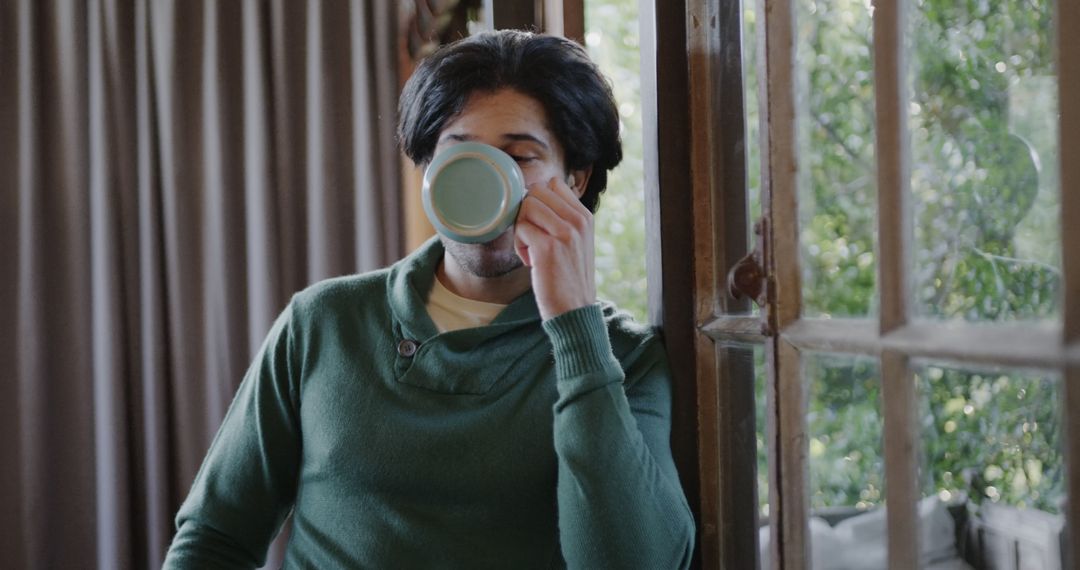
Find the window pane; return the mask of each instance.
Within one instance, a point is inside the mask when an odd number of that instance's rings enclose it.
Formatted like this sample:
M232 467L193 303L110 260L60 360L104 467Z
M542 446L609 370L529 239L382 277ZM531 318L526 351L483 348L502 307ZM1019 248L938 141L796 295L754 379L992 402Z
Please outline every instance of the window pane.
M743 4L743 40L742 45L745 124L746 133L745 142L745 151L747 159L747 179L748 201L751 220L756 221L761 217L761 159L760 118L758 96L757 26L756 3L752 0L745 0Z
M921 0L913 11L911 98L909 117L913 157L911 182L915 206L916 303L922 315L971 320L1055 319L1059 315L1060 255L1056 77L1053 64L1052 3L1048 0L1002 0L994 2L956 2L952 0Z
M800 72L796 98L798 103L800 235L802 251L804 314L810 316L862 316L876 313L876 170L874 154L874 100L872 76L872 32L871 3L867 0L797 0L797 68Z
M809 382L808 417L810 492L810 509L819 511L834 507L853 507L864 510L877 506L884 501L883 484L884 465L882 451L883 421L880 411L880 376L876 360L861 357L839 356L812 353L804 357L803 377Z
M765 359L765 348L759 344L754 346L754 373L757 463L757 477L758 531L758 545L759 551L758 568L770 568L768 553L770 538L769 517L770 513L769 490L769 457L768 430L768 378Z
M769 451L767 435L768 409L766 383L768 377L765 367L765 348L760 344L751 345L725 342L717 345L717 357L728 361L727 369L732 370L731 362L734 357L749 357L753 368L746 371L753 371L755 457L757 466L755 476L747 482L753 485L756 481L757 498L751 505L756 504L758 512L751 518L746 516L746 520L756 520L758 533L758 549L757 568L768 568L762 563L764 559L760 553L768 550L769 530ZM752 379L731 376L731 380L736 381ZM734 523L742 525L742 519ZM764 546L759 542L765 540Z
M1020 556L1022 568L1061 568L1060 533L1063 525L1064 475L1061 426L1060 381L1055 374L994 369L973 371L934 363L919 363L915 369L919 394L924 463L922 467L923 504L950 507L950 518L924 513L923 525L939 531L924 532L923 554L955 547L968 561L997 557L999 567L1013 567L1013 556Z
M877 361L870 358L812 353L803 356L803 376L808 385L807 421L810 519L810 538L813 568L886 568L886 555L883 432L880 397L881 382ZM769 540L763 538L763 558Z
M765 359L764 347L760 345L755 345L754 351L755 412L756 422L757 474L758 506L761 524L766 524L769 513L769 472L767 434L767 395Z
M589 0L585 2L586 44L588 51L611 82L619 107L624 160L610 173L607 190L602 196L595 220L596 234L596 283L599 297L613 301L641 321L647 320L646 270L645 263L646 244L644 198L638 7L638 0Z
M743 149L746 157L746 175L747 203L750 217L747 227L751 229L762 216L761 159L761 136L758 94L758 77L757 28L756 2L752 0L745 0L742 5L742 28L743 34L741 50L742 56L745 136ZM751 248L760 246L760 238L752 233L749 244ZM760 314L760 308L755 302L750 305L750 313L755 315Z

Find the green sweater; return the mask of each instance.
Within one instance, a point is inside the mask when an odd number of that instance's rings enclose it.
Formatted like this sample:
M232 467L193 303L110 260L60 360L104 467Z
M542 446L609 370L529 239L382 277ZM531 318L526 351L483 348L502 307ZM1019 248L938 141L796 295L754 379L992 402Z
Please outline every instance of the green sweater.
M444 250L435 240L387 270L324 281L296 295L275 324L246 375L177 518L178 531L166 558L165 568L251 568L264 563L268 546L291 509L292 523L285 568L623 568L668 569L687 567L693 550L694 525L670 453L670 385L665 353L657 335L609 307L587 306L542 323L531 292L514 301L489 326L438 334L425 309L425 298Z

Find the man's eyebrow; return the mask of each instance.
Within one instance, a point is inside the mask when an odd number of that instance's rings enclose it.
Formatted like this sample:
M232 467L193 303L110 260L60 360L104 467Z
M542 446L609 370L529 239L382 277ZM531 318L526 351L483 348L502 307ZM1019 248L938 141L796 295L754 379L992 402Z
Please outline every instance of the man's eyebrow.
M502 135L503 139L516 142L532 142L540 145L546 150L550 148L548 144L543 140L529 133L506 133ZM476 140L475 136L468 134L458 134L455 133L442 136L442 141L449 140L457 142L466 142Z
M475 139L475 137L471 135L465 134L447 134L441 138L440 142L448 140L452 140L458 142L465 142L470 141Z
M549 145L543 140L529 133L507 133L503 135L503 139L511 140L517 142L533 142L538 144L546 150L549 149Z

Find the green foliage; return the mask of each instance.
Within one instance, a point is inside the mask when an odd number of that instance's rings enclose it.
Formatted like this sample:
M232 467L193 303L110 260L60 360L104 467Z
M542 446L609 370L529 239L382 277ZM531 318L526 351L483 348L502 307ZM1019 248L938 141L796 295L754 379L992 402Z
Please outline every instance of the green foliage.
M862 316L874 312L877 263L875 256L876 199L872 65L871 54L872 23L862 0L810 1L798 2L798 64L805 72L799 87L807 95L798 116L801 155L800 174L800 218L803 249L804 310L807 315L834 316Z
M586 43L590 54L610 80L619 106L624 157L622 163L609 175L608 188L602 198L595 218L596 232L596 280L599 296L612 301L644 323L647 319L646 272L645 262L646 248L642 130L638 12L637 0L586 1Z
M914 300L918 313L929 318L958 318L975 322L1059 319L1060 259L1056 80L1052 66L1050 6L1048 0L917 0L911 10L908 124L912 154ZM805 313L809 316L872 316L876 311L876 180L871 3L863 0L797 0L799 84L800 215ZM1058 382L1038 374L1010 371L977 372L926 364L918 376L921 411L924 492L948 499L958 495L1057 512L1063 489ZM883 499L880 380L872 361L810 354L804 368L811 395L808 408L811 506L876 505ZM757 121L755 85L747 85L751 191L757 192ZM759 480L763 510L767 502L764 436L759 432ZM746 3L746 49L753 49L753 8ZM764 385L759 372L759 429L764 430ZM756 65L750 53L746 79L755 82Z
M913 199L914 302L921 316L981 322L1059 318L1060 259L1056 81L1052 65L1050 0L916 0L911 11L908 125L912 147L911 188ZM876 179L871 4L868 0L798 0L800 207L804 303L807 316L871 316L877 312ZM917 375L921 428L923 494L993 501L1057 512L1063 489L1058 381L1035 372L975 371L923 363ZM597 278L599 293L644 319L645 293L641 120L636 0L592 0L586 3L587 47L612 80L623 120L624 163L614 171L597 217ZM874 360L808 354L803 371L811 392L807 411L812 507L851 505L869 508L884 500L883 426L880 380ZM760 162L753 2L745 2L744 50L749 192L753 218L760 216ZM764 364L760 348L756 350L760 505L767 510Z
M922 313L937 317L960 317L971 321L1056 318L1060 273L1058 225L1051 214L1059 210L1055 133L1056 100L1036 95L1039 90L1054 91L1049 6L1045 1L949 2L924 0L916 14L913 30L914 46L933 46L915 51L911 113L913 164L912 189L916 199L916 293ZM1032 251L1017 237L1022 234L1035 234L1042 251Z
M966 498L976 505L988 501L1059 513L1064 492L1061 422L1059 402L1060 384L1056 379L1035 373L1003 373L999 371L973 371L930 364L922 366L916 374L920 437L921 486L924 496L937 495L945 502ZM854 506L865 509L880 505L884 499L883 424L879 377L875 360L814 354L806 356L803 374L809 380L808 443L811 508ZM765 420L763 353L759 347L757 354L759 504L763 514L768 514L767 459L763 428Z
M874 360L831 357L811 355L804 362L804 375L811 379L810 400L807 419L810 438L808 446L810 465L810 479L813 484L810 502L812 508L840 505L855 505L867 509L883 500L884 461L880 454L883 426L880 408L877 364Z
M924 456L931 469L923 474L923 494L937 494L946 500L961 493L977 503L987 500L1058 513L1064 479L1060 431L1059 382L1047 377L1028 373L1009 374L965 371L947 367L925 366L918 375L917 380L920 393Z

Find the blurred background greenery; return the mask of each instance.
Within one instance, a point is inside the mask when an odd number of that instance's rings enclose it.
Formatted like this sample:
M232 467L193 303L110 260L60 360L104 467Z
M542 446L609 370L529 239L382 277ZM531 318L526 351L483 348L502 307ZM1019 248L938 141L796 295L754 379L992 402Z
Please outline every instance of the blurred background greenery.
M1060 252L1056 82L1052 49L1051 4L1046 0L915 0L910 15L908 54L911 65L908 77L913 211L913 306L921 319L957 319L990 325L1005 321L1052 321L1059 318ZM864 0L797 0L797 60L799 65L800 219L805 315L818 318L876 316L876 185L871 3ZM1040 371L980 369L935 362L914 362L921 419L922 492L949 501L965 497L974 504L988 501L1058 512L1063 493L1058 378ZM811 505L873 507L884 499L880 379L875 360L829 355L807 355L803 372L810 394L808 409ZM748 5L746 34L752 37L753 7Z
M911 186L913 201L913 305L919 317L991 324L1006 321L1053 321L1059 318L1060 243L1056 81L1052 58L1051 0L915 0L909 19L909 127L912 153ZM800 201L804 310L806 316L873 318L876 314L876 179L872 50L872 4L867 0L797 0L799 84ZM1063 493L1058 377L1041 371L980 369L937 362L914 362L920 407L922 493L952 500L988 501L1058 512ZM614 171L597 217L597 282L600 295L645 320L645 245L637 0L590 0L586 1L586 45L612 82L623 122L624 163ZM882 503L884 495L880 380L874 360L814 353L805 357L804 375L811 396L808 407L811 501L813 507L851 506L867 509ZM747 112L748 187L752 220L761 212L754 2L744 2L744 69ZM759 505L767 513L763 360L758 348Z
M645 263L646 245L644 198L644 180L639 37L638 0L587 0L585 4L586 48L610 81L619 107L624 157L622 163L610 174L607 192L602 197L595 221L596 229L596 279L599 297L613 302L642 322L647 322L646 271Z

